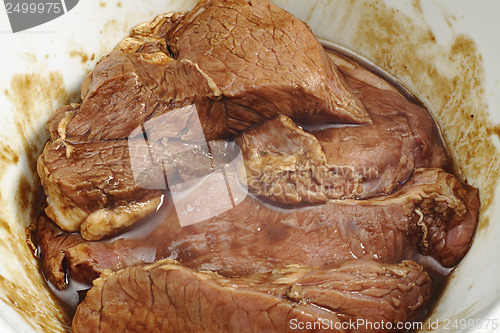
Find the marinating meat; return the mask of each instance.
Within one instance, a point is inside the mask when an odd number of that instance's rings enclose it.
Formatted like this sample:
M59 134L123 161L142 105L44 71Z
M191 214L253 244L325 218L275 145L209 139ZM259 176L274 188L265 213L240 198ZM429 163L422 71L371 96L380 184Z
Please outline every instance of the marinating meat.
M474 235L480 210L479 191L454 175L450 159L435 122L427 110L404 97L386 81L341 55L328 55L304 23L265 0L202 0L189 12L160 15L152 22L139 25L112 52L101 60L81 85L82 101L59 108L45 126L50 139L38 161L38 172L47 198L35 227L40 264L47 280L60 291L72 292L71 283L93 284L76 311L72 324L73 332L175 332L292 331L293 322L309 323L312 331L335 329L348 322L366 323L337 332L394 332L386 326L373 329L372 323L420 320L443 278L437 273L453 267L465 256Z
M38 163L38 173L44 175L41 180L47 195L48 206L45 210L48 217L55 221L66 231L79 231L86 240L98 240L124 229L156 211L161 202L163 191L168 185L173 186L208 174L237 156L234 145L227 141L211 141L209 145L204 145L176 140L167 142L166 145L153 145L143 140L142 133L139 139L101 141L76 144L71 147L71 157L66 156L67 148L61 142L53 141L46 144L43 154ZM165 175L169 176L166 185Z
M189 59L198 64L203 71L212 78L227 99L228 126L232 128L245 129L250 121L256 123L279 114L284 114L297 121L305 123L329 123L333 122L366 124L371 122L362 105L352 93L337 68L329 60L323 48L306 25L295 17L265 0L250 0L230 1L206 0L198 3L166 36L175 59ZM254 110L250 115L248 110Z
M300 128L289 118L282 116L266 122L245 132L236 139L242 150L246 168L247 185L250 191L266 199L283 204L322 203L332 199L351 198L363 199L390 193L409 178L415 168L426 167L449 168L450 162L434 121L426 110L408 101L394 91L378 88L384 83L382 79L369 77L362 68L356 68L355 72L351 71L345 76L365 106L373 122L371 126L338 126L321 129L312 129L309 133Z
M70 164L74 147L82 143L128 139L139 132L144 123L183 107L194 106L204 139L209 140L224 138L241 132L251 125L280 114L285 114L298 121L306 123L338 122L371 123L371 119L334 64L306 26L289 14L266 1L257 0L250 3L246 1L219 2L201 1L194 10L185 16L165 16L153 23L149 30L144 27L135 31L135 39L123 41L119 47L101 60L82 85L82 104L71 110L64 108L49 122L47 131L51 134L51 141L40 158L38 172L48 196L47 215L66 231L94 230L84 234L87 239L99 239L134 224L138 219L151 213L158 201L134 200L133 214L124 213L121 203L113 203L113 198L102 198L96 212L75 202L59 184L50 167L45 168L52 155L64 152ZM234 56L244 53L245 45L229 49L223 46L228 40L228 34L217 30L217 15L227 24L236 24L236 10L240 18L244 16L250 17L258 12L263 16L259 21L247 20L244 27L240 24L232 31L235 35L233 39L241 38L241 29L251 32L257 38L252 44L255 59ZM273 38L277 44L273 47L266 44L269 34L279 30L282 34ZM293 34L296 43L305 43L306 47L302 52L296 45L283 41ZM90 184L95 191L102 191L105 197L107 185ZM209 60L214 59L227 59L226 64L233 67L221 71L221 62ZM107 228L97 227L97 219L107 221ZM175 116L162 127L175 126ZM206 14L214 17L207 26L200 23L207 20ZM146 30L153 36L139 38ZM191 39L192 34L203 37L196 40ZM212 57L199 56L213 51ZM217 44L205 45L205 39ZM124 178L119 177L116 182L120 183ZM51 149L64 150L55 153ZM221 13L232 13L231 17ZM137 48L137 42L144 46Z
M396 265L384 265L364 260L350 261L339 265L310 268L295 265L267 273L249 276L239 279L228 279L209 271L192 271L168 259L149 266L131 267L116 273L106 274L94 282L94 286L88 293L84 302L78 307L72 326L73 332L237 332L294 332L299 324L312 327L311 332L385 332L383 322L394 324L412 319L430 298L431 280L418 264L409 260ZM357 328L351 331L349 322ZM338 325L344 322L349 325Z
M149 223L145 225L147 231L137 236L126 236L100 242L84 242L78 235L59 232L59 237L73 239L52 244L51 238L45 238L39 244L49 259L57 256L58 260L44 260L43 265L48 276L61 270L63 259L67 262L72 277L78 280L90 282L106 269L117 270L136 264L170 257L193 269L208 269L226 276L239 276L259 272L263 272L291 264L300 264L308 266L320 266L355 259L371 259L392 264L411 257L418 252L434 257L444 266L451 267L463 257L473 236L479 209L478 192L472 187L460 184L455 177L439 169L418 169L408 182L391 195L365 200L338 200L322 205L296 209L279 209L270 206L252 197L247 197L232 209L201 222L185 226L181 225L173 200L167 195L163 206ZM212 191L217 185L209 178L200 184L195 194L203 193L206 202L220 201L221 191ZM39 234L57 228L44 218L39 224ZM196 201L197 196L188 196L184 199L187 203ZM218 205L212 204L210 209L216 209ZM244 194L232 194L244 198ZM64 282L58 279L58 285Z
M173 24L171 17L165 16L163 21L154 23L162 27L152 32L156 38L163 37L172 53L159 44L154 50L139 48L137 53L131 53L131 48L121 45L120 50L113 52L98 64L82 89L82 107L67 127L66 140L105 140L126 138L132 130L151 117L195 101L208 140L236 134L252 125L280 114L285 114L296 120L308 123L339 122L370 123L370 118L357 98L353 95L336 66L331 63L323 49L306 25L288 13L264 0L243 1L201 1L189 14L178 17ZM254 39L244 38L252 35Z

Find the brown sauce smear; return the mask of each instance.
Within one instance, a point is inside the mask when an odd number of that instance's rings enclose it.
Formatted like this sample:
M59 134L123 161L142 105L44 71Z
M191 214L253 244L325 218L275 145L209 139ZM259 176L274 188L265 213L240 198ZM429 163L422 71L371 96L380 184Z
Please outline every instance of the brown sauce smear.
M380 2L355 5L363 14L352 40L353 48L368 56L377 64L401 80L409 90L418 92L417 96L429 109L441 129L444 140L455 163L455 168L462 177L481 191L481 215L486 212L493 200L497 181L500 175L500 155L489 137L498 134L489 117L483 82L485 73L477 46L470 36L457 35L449 47L439 45L429 26L418 26L408 17ZM478 227L487 229L488 219L482 219ZM422 13L419 1L414 1L413 5L418 13ZM439 63L447 64L446 68L440 68ZM454 20L450 15L449 22Z
M11 103L14 126L8 128L9 133L2 133L7 137L0 139L0 174L6 177L12 177L9 171L13 169L20 170L18 178L14 180L14 189L10 194L5 191L0 196L0 229L10 236L2 240L2 254L12 262L12 269L15 278L0 276L1 298L22 316L29 324L45 332L62 332L66 318L56 306L38 268L35 255L36 247L31 238L31 227L27 227L35 220L42 191L36 171L37 160L47 139L44 131L46 118L55 108L77 99L78 94L69 94L65 89L62 75L57 72L43 73L28 73L13 75L10 86L2 92ZM15 220L8 214L15 211ZM21 271L18 266L22 265Z

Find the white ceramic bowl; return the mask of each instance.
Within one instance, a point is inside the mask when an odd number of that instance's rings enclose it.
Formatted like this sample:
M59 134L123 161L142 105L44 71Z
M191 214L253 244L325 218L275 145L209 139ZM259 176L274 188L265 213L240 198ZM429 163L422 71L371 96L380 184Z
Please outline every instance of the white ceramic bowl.
M500 69L499 62L500 0L430 0L412 1L274 0L276 4L288 10L309 24L318 37L341 44L363 55L386 69L400 80L428 106L442 129L445 141L458 164L461 175L481 191L482 207L480 224L470 251L453 273L447 288L422 331L439 332L493 332L500 329L500 211L500 193L495 189L500 171L499 139L500 127ZM26 241L26 228L32 221L39 189L35 171L36 159L45 142L44 123L55 108L76 99L83 78L101 56L109 52L121 38L127 35L130 28L161 13L189 9L195 4L194 0L110 0L104 1L82 1L64 16L24 32L12 34L5 10L0 9L0 120L0 299L0 332L61 332L65 329L60 323L61 316L43 283L36 262Z

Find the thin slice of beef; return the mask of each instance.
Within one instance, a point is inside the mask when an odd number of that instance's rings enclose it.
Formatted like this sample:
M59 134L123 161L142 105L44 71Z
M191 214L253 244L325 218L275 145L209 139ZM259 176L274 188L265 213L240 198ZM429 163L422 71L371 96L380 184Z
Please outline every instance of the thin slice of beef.
M53 223L44 215L41 215L36 222L36 237L37 237L36 241L38 244L44 246L39 255L40 262L43 263L42 267L45 277L56 287L61 290L66 288L67 279L66 278L66 273L64 269L64 263L66 254L64 250L75 246L84 242L82 238L75 234L69 235Z
M247 197L233 208L221 213L216 208L227 194L222 186L216 191L217 184L207 181L202 183L195 195L186 195L183 199L186 204L179 209L168 195L161 209L148 220L128 234L124 234L107 241L85 242L75 246L61 246L56 252L64 252L72 278L86 280L91 275L94 279L106 268L115 271L140 262L151 262L168 257L179 260L182 264L194 269L210 269L228 276L239 276L256 272L264 272L289 264L303 264L309 266L319 266L357 258L372 259L393 264L418 252L434 257L443 265L449 267L454 265L465 255L475 230L479 208L478 191L467 185L463 185L453 176L439 169L421 169L416 171L410 180L392 195L365 200L337 200L323 205L297 209L281 209L270 206L252 197ZM198 207L194 204L203 199L199 206L205 207L205 201L214 212L213 217L195 224L181 226L180 219L195 218ZM50 244L40 243L40 248L50 258L54 249ZM51 268L57 262L42 262L47 274L61 268ZM233 191L233 197L244 198L244 194ZM44 233L45 228L42 224L37 232Z
M167 35L167 40L175 59L188 59L196 63L206 74L212 78L229 102L226 106L229 127L241 130L249 124L261 121L279 114L284 114L297 121L308 123L338 122L343 123L370 123L370 119L359 100L353 95L336 66L331 64L324 50L306 24L287 12L266 0L208 0L199 2L191 12L187 13Z
M129 226L155 211L161 202L161 191L142 188L137 185L131 168L124 168L123 165L130 164L129 150L127 140L99 142L71 146L71 157L67 158L67 148L62 142L52 141L46 144L44 151L38 161L38 170L47 198L46 214L62 228L67 231L81 231L84 238L91 240L99 239ZM142 155L148 154L146 149Z
M137 136L124 140L115 140L74 144L68 144L61 140L48 141L38 163L38 171L47 196L46 214L63 229L67 231L79 231L86 240L97 240L116 233L130 226L155 211L160 204L163 191L172 186L177 185L177 189L185 183L213 172L237 157L239 151L235 145L228 141L211 141L208 145L204 140L201 132L203 142L191 141L197 139L191 119L192 112L184 112L186 108L168 113L169 117L157 117L144 124L145 132L139 131ZM49 132L57 132L62 126L50 121ZM64 122L68 119L61 113L54 117Z
M444 146L440 140L438 129L428 111L410 102L394 92L379 89L360 82L354 82L353 78L346 76L358 95L366 105L373 120L373 125L367 126L332 128L311 131L324 150L328 166L340 166L353 168L361 180L354 197L365 198L390 193L398 186L407 180L416 168L427 167L435 167L449 170L450 160Z
M311 328L299 330L303 332L398 332L388 326L412 320L430 298L431 280L418 264L411 261L405 261L397 265L385 265L362 260L319 268L294 266L264 274L237 279L225 278L212 272L190 270L169 259L147 266L131 267L116 273L104 274L94 285L78 308L72 324L73 333L94 332L253 332L294 332L298 326Z
M246 173L246 184L250 192L258 196L280 204L293 205L305 203L324 203L331 199L352 198L358 196L363 197L363 192L359 189L362 179L353 166L329 165L324 151L317 138L301 129L289 118L285 116L280 116L246 131L235 140L241 149L244 160Z
M356 64L346 63L338 58L334 58L345 73L345 77L366 108L373 122L371 126L327 126L323 128L307 126L300 128L291 120L285 116L281 116L246 131L236 139L244 155L249 191L261 197L282 204L324 203L331 199L352 198L363 199L390 193L409 178L415 168L432 167L450 169L451 162L439 135L439 130L427 110L409 101L399 94L382 79Z
M206 75L198 66L189 60L174 60L161 52L153 53L125 53L118 51L113 51L96 65L84 90L82 88L82 102L80 108L71 121L67 124L65 136L67 142L97 141L115 139L125 139L152 117L161 115L174 109L188 105L196 105L199 119L207 139L214 139L228 135L229 131L226 124L226 111L222 102L218 102L222 94L211 78Z
M327 55L310 30L301 22L288 13L263 0L256 1L250 5L245 1L212 1L199 3L192 11L184 16L178 15L173 22L172 16L164 15L151 23L136 29L131 36L120 43L118 49L99 62L82 86L82 106L68 126L66 135L69 141L122 139L151 116L166 112L173 107L196 102L207 139L215 139L238 133L256 123L280 114L308 123L337 122L368 123L372 122L361 103L351 92L337 68L328 59ZM176 61L170 57L162 35L168 35L168 47L175 49ZM219 31L206 31L225 26L232 26L230 34ZM236 13L245 20L236 26ZM255 39L251 41L245 37L249 30ZM226 48L228 43L233 43L237 47ZM228 13L226 6L233 7ZM260 17L259 21L250 19Z
M447 172L452 172L452 162L441 136L439 128L428 110L424 109L416 98L404 98L398 91L382 78L370 72L359 64L334 55L329 55L334 63L338 64L348 83L360 100L367 104L366 108L372 116L399 117L403 116L406 120L413 136L414 144L415 168L432 167L442 168ZM352 141L351 134L358 138L363 137L365 133L355 133L355 128L345 128L346 133L343 133L337 137L342 140ZM323 141L332 144L331 137L327 139L329 132L325 132L326 137ZM366 133L377 142L375 134ZM337 153L334 158L342 158ZM382 132L388 128L381 127ZM358 153L355 148L352 153Z

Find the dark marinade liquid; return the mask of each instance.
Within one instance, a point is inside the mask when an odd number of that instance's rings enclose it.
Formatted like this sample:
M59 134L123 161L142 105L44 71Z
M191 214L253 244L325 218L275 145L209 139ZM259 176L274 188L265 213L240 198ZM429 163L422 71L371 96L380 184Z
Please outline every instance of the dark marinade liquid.
M121 234L103 241L107 243L116 242L132 242L138 247L134 249L135 255L141 258L144 263L150 263L168 257L181 260L190 256L187 251L183 251L182 246L177 244L176 248L172 252L171 245L162 246L157 231L162 229L162 223L168 214L176 213L165 207L169 205L161 205L157 212L146 218L129 230ZM419 321L425 319L432 311L434 305L439 298L447 282L447 277L451 270L443 267L433 258L419 254L415 254L411 259L423 266L432 280L432 300L428 303L427 307L421 309L421 313L414 320ZM87 292L92 286L74 279L68 272L67 277L68 286L63 290L59 290L47 280L46 281L50 289L66 315L69 323L74 314L79 303L83 301ZM279 239L281 234L287 234L287 230L281 230L282 226L274 226L262 231L268 234L270 238L274 237ZM282 211L285 208L274 207L273 209ZM156 247L151 246L152 242ZM40 250L37 254L41 255Z
M111 244L113 242L134 242L137 247L134 251L135 255L140 257L144 263L151 263L164 258L169 257L175 259L181 259L184 257L189 257L189 253L183 252L182 245L178 243L174 251L171 245L162 246L161 235L158 231L162 229L162 223L169 214L177 214L172 209L170 205L163 204L158 207L156 212L122 233L113 237L107 239L99 242ZM446 286L447 282L447 277L452 269L442 267L437 261L430 257L417 254L411 259L423 266L431 278L433 287L432 295L432 299L415 320L422 321L432 313L433 308ZM92 286L81 282L74 278L68 273L67 278L68 286L63 290L59 290L46 279L46 283L66 315L69 323L74 314L79 303L83 301L87 292ZM349 126L356 126L354 125L320 125L311 127L303 126L304 130L317 130L330 127ZM276 227L268 229L267 233L271 236L279 238L283 231ZM293 208L283 208L276 204L272 205L262 202L262 204L268 206L280 211L284 210L301 209L301 207ZM43 206L39 205L39 214L43 214ZM44 255L38 247L37 256ZM155 243L155 247L150 245ZM34 238L36 241L36 234Z

